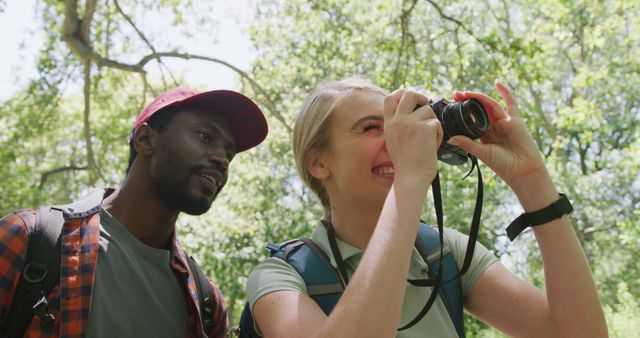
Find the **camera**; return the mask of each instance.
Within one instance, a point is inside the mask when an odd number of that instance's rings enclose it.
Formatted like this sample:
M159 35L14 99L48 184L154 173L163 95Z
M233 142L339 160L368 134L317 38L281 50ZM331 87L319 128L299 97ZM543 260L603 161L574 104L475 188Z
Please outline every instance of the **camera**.
M478 100L473 99L457 102L450 102L442 98L435 101L431 101L429 104L441 124L444 133L442 143L437 153L438 159L450 165L460 165L466 163L468 159L468 153L462 149L456 146L446 143L450 138L457 135L461 135L466 136L472 139L479 139L490 127L490 121L486 111Z

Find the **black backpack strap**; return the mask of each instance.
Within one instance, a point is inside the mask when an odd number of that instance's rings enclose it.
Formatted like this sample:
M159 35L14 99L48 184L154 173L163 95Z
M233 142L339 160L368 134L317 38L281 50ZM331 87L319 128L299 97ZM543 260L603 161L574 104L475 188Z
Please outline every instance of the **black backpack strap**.
M237 337L244 338L261 338L261 336L257 333L255 329L253 316L250 307L249 302L245 302L245 304L240 318L239 325L233 332Z
M34 230L29 238L25 264L10 308L5 319L4 324L0 331L1 337L23 337L26 330L35 315L39 316L41 328L52 324L55 318L48 311L47 294L58 284L60 273L60 260L61 234L64 221L63 213L60 209L49 206L42 206L37 211Z
M190 256L188 260L187 260L191 271L194 277L199 301L201 312L200 314L204 330L207 335L211 332L215 324L213 316L215 306L214 301L215 297L213 288L207 277L202 270L193 257Z
M449 247L445 245L443 249L443 273L442 278L444 282L438 292L456 329L459 337L465 337L463 312L462 289L458 266L452 253ZM416 242L416 246L423 259L428 265L430 274L432 278L437 275L439 267L440 249L440 237L437 231L433 228L421 222Z

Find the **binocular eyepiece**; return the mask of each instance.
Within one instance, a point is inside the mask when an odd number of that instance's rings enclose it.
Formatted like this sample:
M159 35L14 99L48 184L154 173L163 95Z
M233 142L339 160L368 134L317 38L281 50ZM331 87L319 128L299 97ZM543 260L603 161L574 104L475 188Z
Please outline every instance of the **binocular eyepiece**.
M460 165L466 163L468 159L468 153L462 149L446 142L452 137L458 135L466 136L472 139L479 139L490 127L490 121L486 111L478 100L473 99L457 102L450 102L442 98L435 101L431 101L429 104L441 124L444 133L442 143L437 153L439 160L451 165Z

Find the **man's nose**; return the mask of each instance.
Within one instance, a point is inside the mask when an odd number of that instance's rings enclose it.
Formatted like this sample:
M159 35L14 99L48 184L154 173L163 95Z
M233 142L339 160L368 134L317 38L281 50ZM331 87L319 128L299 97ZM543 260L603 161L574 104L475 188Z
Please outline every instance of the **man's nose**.
M227 170L229 166L229 162L230 162L225 150L223 147L215 147L211 152L208 158L209 162L211 162L215 163L226 171Z

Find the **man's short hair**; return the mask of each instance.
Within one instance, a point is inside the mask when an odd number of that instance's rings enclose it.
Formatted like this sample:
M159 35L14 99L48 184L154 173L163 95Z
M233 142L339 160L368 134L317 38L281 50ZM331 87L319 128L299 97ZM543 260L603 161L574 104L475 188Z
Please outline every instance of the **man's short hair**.
M159 132L166 130L169 125L173 120L173 118L186 107L180 106L169 106L171 107L164 108L160 111L156 112L147 122L150 127ZM134 142L130 142L130 151L128 165L126 170L126 174L128 174L137 155L137 152L134 145Z

